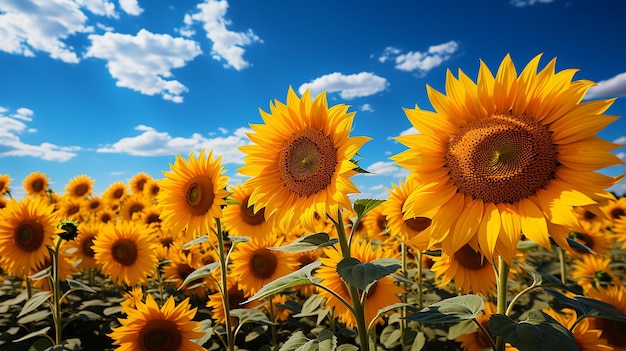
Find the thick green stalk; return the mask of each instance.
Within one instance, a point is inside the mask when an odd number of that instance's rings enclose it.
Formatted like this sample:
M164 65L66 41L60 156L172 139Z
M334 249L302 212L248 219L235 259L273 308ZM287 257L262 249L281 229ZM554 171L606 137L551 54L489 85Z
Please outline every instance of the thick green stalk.
M497 314L506 314L507 308L508 277L510 268L509 264L500 256L498 258L498 266L497 289ZM502 337L496 337L496 351L505 351L505 343Z
M364 313L364 307L361 301L359 291L356 287L348 284L352 305L354 309L354 316L356 321L360 344L360 349L363 351L369 351L369 344L368 331ZM339 241L343 258L351 258L350 244L346 235L344 224L343 224L341 211L338 211L338 221L333 221L337 229Z
M61 243L64 240L58 238L54 251L51 251L52 267L52 274L51 281L53 297L53 319L55 326L55 345L57 346L61 344L62 340L62 322L60 290L59 277L59 258L58 256Z
M235 345L234 336L232 332L232 323L230 315L230 307L228 291L227 270L227 265L228 263L225 251L223 234L220 220L216 217L216 235L218 239L218 246L220 267L221 283L221 291L225 317L225 323L227 342L227 347L229 351L235 351Z

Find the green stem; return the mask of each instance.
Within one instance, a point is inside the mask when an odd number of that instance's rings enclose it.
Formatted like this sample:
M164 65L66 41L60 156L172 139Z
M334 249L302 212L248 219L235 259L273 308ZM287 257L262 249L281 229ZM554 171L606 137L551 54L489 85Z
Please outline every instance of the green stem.
M361 303L359 290L355 287L349 284L348 283L349 292L353 308L354 316L356 321L361 350L364 351L369 351L369 342L368 331L365 319L364 310L364 305ZM333 221L336 227L343 258L351 258L350 245L346 236L345 228L342 219L341 210L338 211L337 221Z
M423 307L423 283L422 272L423 274L422 267L422 258L423 252L422 254L421 250L417 250L417 259L416 257L417 265L417 288L418 306L418 310L421 310Z
M485 328L476 318L472 318L471 320L478 326L481 331L485 336L486 340L487 339L491 346L494 351L497 349L496 343L494 341L491 335Z
M508 278L510 267L508 263L500 256L498 256L498 266L497 289L497 314L506 314L507 306ZM496 337L496 351L505 351L505 343L502 337Z
M407 306L402 307L400 312L402 317L400 321L401 341L401 349L405 351L404 336L407 324L406 320L407 312ZM408 275L407 272L407 247L404 241L401 240L401 250L402 274L405 279ZM407 303L407 298L406 293L403 293L401 299L402 303ZM406 283L401 283L402 287L406 289Z
M229 351L235 351L234 336L232 332L232 323L230 315L230 307L228 291L227 270L227 266L228 262L224 247L224 239L220 220L216 217L216 234L218 241L218 245L220 268L222 290L221 288L225 319L225 325L227 341L227 347Z
M58 255L62 239L58 237L55 247L54 251L51 251L52 267L52 280L51 278L53 297L53 318L55 326L55 344L56 346L60 345L62 340L61 299L59 277L59 259Z
M274 295L271 295L267 298L269 298L269 309L270 321L272 322L270 325L271 332L272 338L272 344L271 349L274 350L276 349L278 342L277 332L276 325L276 319L273 302L272 299Z
M557 250L559 255L560 267L561 282L564 284L568 283L567 282L567 278L565 260L565 251L560 247L558 247Z
M536 283L534 281L533 284L532 284L523 290L518 293L511 301L508 306L505 313L508 317L509 316L516 302L525 294L537 287Z

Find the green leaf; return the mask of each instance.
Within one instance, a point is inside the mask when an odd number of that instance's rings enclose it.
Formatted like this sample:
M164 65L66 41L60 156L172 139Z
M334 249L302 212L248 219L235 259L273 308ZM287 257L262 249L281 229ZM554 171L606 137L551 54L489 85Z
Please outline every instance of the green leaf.
M17 317L18 318L31 312L38 308L42 304L48 300L52 295L49 291L42 291L32 295L30 299L26 301L26 302Z
M578 346L573 334L566 328L560 324L553 318L541 311L529 311L527 321L515 322L506 315L498 314L491 315L488 325L490 331L493 335L502 337L504 341L509 343L521 351L538 351L569 350L577 350Z
M47 349L51 347L52 346L52 342L47 338L40 338L36 340L35 340L32 345L28 348L28 351L42 351Z
M97 293L97 292L87 285L75 280L68 278L67 277L66 281L70 287L71 290L81 290L86 291L92 293Z
M300 285L319 283L319 278L314 278L311 273L322 265L320 261L314 261L298 270L266 284L255 294L242 303L243 304L278 293L288 288Z
M371 262L361 263L357 258L344 258L337 264L336 269L341 278L349 284L361 290L367 291L368 288L374 283L380 279L394 272L402 266L396 263L390 263L387 261L378 261L378 263Z
M337 347L336 351L357 351L360 349L356 346L351 344L342 344Z
M337 345L337 338L330 330L326 329L323 329L319 334L317 338L317 339L319 346L319 350L322 351L333 351L336 349Z
M370 211L383 203L386 200L370 199L357 199L354 203L354 210L357 214L359 220L362 218Z
M390 349L395 347L399 345L401 341L401 337L402 333L400 329L392 325L387 325L382 331L380 337L380 341L386 349Z
M604 317L623 320L626 320L626 315L622 314L612 305L602 301L578 295L572 298L568 297L553 289L549 288L545 288L545 291L555 299L559 308L568 307L572 309L576 312L578 318L585 316L589 316Z
M205 243L210 241L210 239L209 235L202 235L197 238L186 243L181 246L181 247L183 250L187 250L193 246L197 245L198 244Z
M310 339L307 338L302 331L297 331L291 335L287 341L280 347L279 351L293 351L297 349L309 341Z
M51 328L50 326L49 326L42 329L34 331L20 338L13 341L15 343L23 341L31 338L34 337L42 335L46 335L47 333ZM45 347L49 347L51 345L49 345Z
M534 283L536 286L547 287L551 286L560 288L566 290L568 290L567 286L561 282L562 281L553 275L535 270L532 266L518 261L518 265L527 272L533 277Z
M394 303L378 310L376 315L370 322L368 326L368 329L372 329L371 328L375 322L376 322L377 318L386 313L399 308L406 307L412 307L412 305L407 303ZM390 320L388 324L393 324Z
M214 328L212 326L212 320L208 318L206 319L202 319L200 327L196 330L205 334L201 337L197 339L191 340L198 345L204 345L212 336L214 332Z
M470 294L461 296L454 297L443 300L423 309L415 314L407 317L407 320L428 323L454 323L463 320L473 319L481 315L484 308L484 301L482 297L475 295Z
M197 269L187 276L181 285L177 290L181 290L186 287L190 283L203 278L210 275L213 271L220 266L220 262L212 262Z
M18 324L27 324L33 322L38 322L43 320L47 318L51 315L51 313L50 309L46 309L44 310L40 310L26 315L18 319Z
M271 250L276 250L285 252L296 253L308 251L316 249L322 247L329 246L333 245L338 242L338 239L330 239L328 233L322 232L318 232L300 238L290 244L278 247L273 247L267 248Z
M244 236L229 236L228 239L234 244L248 242L252 239L250 237Z
M268 324L274 324L268 318L266 314L259 310L255 309L250 309L243 308L239 309L233 309L230 311L230 315L239 319L240 325L253 322Z
M43 279L47 277L51 276L51 266L50 266L34 274L29 276L30 279L35 281Z
M572 249L578 252L586 254L593 254L597 255L598 253L592 250L592 249L585 245L573 239L568 237L569 238L566 238L569 245Z

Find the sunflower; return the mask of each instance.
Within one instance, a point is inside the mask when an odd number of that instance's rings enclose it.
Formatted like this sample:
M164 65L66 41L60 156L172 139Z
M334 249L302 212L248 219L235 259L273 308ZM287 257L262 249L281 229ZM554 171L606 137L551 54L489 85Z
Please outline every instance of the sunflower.
M0 210L3 209L7 206L8 200L6 198L0 197Z
M434 263L431 269L435 274L435 279L442 278L438 286L445 286L453 280L455 289L464 293L477 293L485 296L495 293L496 283L496 276L491 261L475 250L469 244L464 246L449 256L443 252L441 257L434 257Z
M418 183L414 181L407 180L407 183L400 180L399 185L392 184L392 188L389 196L386 200L382 209L385 216L390 235L399 238L406 243L410 241L414 247L422 251L426 250L429 240L427 235L421 234L431 225L431 219L424 217L405 218L403 208L407 198L413 191L417 187Z
M23 186L27 194L32 196L45 195L48 188L49 181L47 176L43 173L36 171L38 172L31 172L23 181Z
M137 301L137 308L127 310L127 319L119 319L121 326L112 329L111 333L107 335L113 339L113 344L119 346L119 351L184 351L205 350L204 348L192 341L203 336L205 333L198 331L202 323L192 320L196 314L197 308L191 308L188 298L176 305L172 295L160 309L152 295L148 294L145 303Z
M72 198L79 199L87 196L91 194L93 190L93 186L94 180L89 177L85 175L78 175L72 179L66 184L65 189L65 194Z
M613 224L621 218L626 217L626 197L622 197L618 199L610 199L606 205L602 206L602 210L607 216L609 221L609 225Z
M146 198L150 200L155 200L160 190L157 180L151 179L144 184L144 189L143 193Z
M96 220L104 224L108 223L117 219L117 215L113 210L109 209L105 209L98 211L96 215Z
M102 196L103 201L108 205L111 210L117 210L119 206L121 201L128 195L128 190L124 182L119 181L111 184L109 186L104 192Z
M495 77L481 60L476 84L460 70L458 80L448 70L446 82L447 96L427 86L427 94L436 112L414 109L404 109L408 119L420 133L396 137L408 149L392 157L397 164L409 170L422 183L408 196L405 217L427 217L433 219L429 231L432 243L442 242L442 249L450 255L477 237L479 249L489 260L499 254L510 263L521 233L546 248L550 247L550 235L560 247L567 247L567 230L559 226L575 224L572 207L595 204L613 196L604 190L624 177L613 177L595 173L598 169L624 163L610 152L618 146L593 135L619 118L603 114L615 99L580 102L594 82L583 80L571 81L577 70L570 69L555 73L556 60L551 60L544 69L536 73L541 55L534 57L518 76L510 56L506 54Z
M143 211L146 207L150 206L149 201L145 199L141 193L134 193L126 197L120 205L119 213L121 220L134 220L135 218L140 219Z
M9 185L11 181L11 179L9 175L7 174L0 174L0 195L2 195L10 191Z
M229 278L227 282L228 288L227 290L229 302L229 310L244 308L250 309L255 308L260 304L259 300L256 300L242 304L243 302L247 300L245 292L240 286L240 282L233 278ZM223 299L220 291L209 295L206 305L212 312L211 318L217 322L217 323L224 324L226 320ZM236 323L237 319L230 317Z
M160 190L157 197L158 203L162 208L161 218L164 225L171 228L175 233L186 229L186 233L190 236L209 234L215 225L215 218L222 218L221 206L226 205L225 199L228 195L227 189L228 177L223 174L223 167L220 163L221 156L213 160L212 149L205 158L205 150L203 149L196 159L193 150L189 156L189 162L179 155L174 164L170 166L171 172L164 172L166 179L159 181Z
M569 233L569 238L578 242L586 246L598 254L606 255L612 247L611 235L605 230L603 226L597 224L593 225L587 224L583 222ZM574 252L578 251L573 247Z
M132 193L141 194L143 194L145 184L149 182L149 181L153 179L150 175L144 172L140 172L136 174L135 174L129 182L128 184Z
M626 351L626 335L623 330L626 330L626 322L622 320L621 321L602 318L596 318L594 321L596 329L602 330L602 337L606 338L608 346L612 347L612 350L619 351ZM587 294L590 297L609 304L616 308L619 313L626 314L626 285L619 284L596 289L590 289Z
M386 204L385 202L366 213L362 219L364 223L366 230L366 237L363 239L368 239L370 240L375 239L381 242L385 242L389 237L389 232L387 216L383 211Z
M63 218L70 219L81 220L81 200L76 198L71 197L67 195L62 196L57 204L58 209L57 210L59 216Z
M87 198L83 199L82 204L83 208L83 212L87 214L88 216L97 212L104 207L104 204L101 198L96 196L94 196Z
M575 215L579 222L588 225L604 225L608 220L600 205L596 204L597 205L583 206L575 206L573 209Z
M96 237L103 229L104 224L97 221L93 221L89 222L80 223L80 228L78 236L73 241L69 242L70 246L75 248L77 250L72 254L74 261L80 260L76 267L80 268L99 269L100 267L95 258L95 253L92 246Z
M124 301L120 302L121 308L121 313L127 314L129 310L136 309L138 302L143 302L143 290L141 285L137 285L132 287L132 288L129 292L125 292L122 294L125 299Z
M625 216L615 221L615 224L612 229L614 233L614 237L617 244L621 243L621 249L626 249L626 216Z
M270 224L265 219L263 208L255 212L254 205L249 205L250 192L249 189L244 189L242 186L238 185L230 189L232 193L229 198L237 203L229 203L223 211L224 221L224 228L231 236L243 236L254 237L267 235L271 228Z
M248 135L253 144L239 147L245 154L244 165L238 169L241 174L252 177L244 182L244 188L251 189L250 202L258 212L263 207L266 219L288 219L294 224L298 216L291 213L295 210L296 215L307 208L324 215L330 212L330 205L338 205L342 208L351 208L351 201L346 194L359 192L358 188L348 179L355 174L358 167L352 160L362 145L371 138L365 137L349 137L355 112L347 112L348 106L340 104L329 108L325 93L320 94L312 100L308 89L300 99L291 87L288 91L286 104L276 101L270 105L270 113L261 110L260 114L265 124L250 124L253 132Z
M202 266L201 256L192 252L184 252L178 247L174 247L169 253L168 259L169 263L163 267L163 275L166 280L173 283L177 289L180 287L186 278L198 268ZM194 294L199 296L204 295L205 291L204 283L202 278L199 278L191 282L185 287L185 293L192 295Z
M622 284L619 279L610 268L611 258L607 256L597 255L583 255L573 261L571 277L576 280L577 284L582 287L584 292L585 292L592 288L596 289L607 285Z
M232 262L231 269L232 273L239 281L240 287L246 292L247 296L251 296L267 283L286 275L296 270L298 265L295 257L293 254L277 250L271 250L267 248L280 246L283 242L283 238L272 235L267 235L261 238L255 237L247 242L239 244L236 246L230 257Z
M395 284L394 280L390 277L384 277L372 285L365 296L364 311L366 324L368 324L376 317L378 310L396 303L400 303L401 301L398 295L404 293L404 289ZM342 253L331 247L324 249L324 256L320 258L322 266L316 270L315 276L321 279L321 285L335 292L348 302L351 302L349 292L344 282L337 272L336 267L339 262L343 259ZM394 257L394 253L390 250L386 250L381 246L373 247L371 242L365 241L353 241L350 249L352 257L357 259L363 263L373 261L377 259ZM330 307L334 307L335 315L350 328L356 328L356 322L352 314L343 303L325 290L320 290L318 296L326 298L326 306Z
M603 351L614 350L607 345L607 340L601 337L602 331L598 329L594 329L592 325L588 319L577 320L576 314L573 310L565 309L559 312L558 312L550 308L544 310L544 312L552 317L563 326L573 332L578 347L578 351ZM572 331L571 328L576 322L576 326Z
M96 261L102 268L102 272L106 275L110 274L113 281L117 283L123 282L129 284L146 281L147 276L153 273L157 265L157 260L154 252L151 247L154 237L149 234L149 230L146 226L130 221L116 221L114 224L110 224L103 228L95 238L91 247L95 253L94 257Z
M5 208L0 211L0 263L5 271L16 276L20 277L41 266L49 255L47 247L53 245L53 238L56 232L56 226L59 221L53 207L45 197L27 197L19 201L10 200Z

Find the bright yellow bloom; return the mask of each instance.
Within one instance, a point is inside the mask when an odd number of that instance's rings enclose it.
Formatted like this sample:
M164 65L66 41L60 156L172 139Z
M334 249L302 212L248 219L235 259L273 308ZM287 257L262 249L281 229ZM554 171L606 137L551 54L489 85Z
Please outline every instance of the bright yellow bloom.
M119 213L121 220L137 220L141 219L141 215L144 209L150 206L150 202L144 198L142 193L134 193L126 197L120 206Z
M608 218L609 222L608 225L612 225L618 220L622 218L626 218L626 197L622 197L616 200L611 198L606 205L602 206L601 210L602 209Z
M408 119L420 133L396 137L408 149L392 157L397 164L409 170L421 185L407 198L405 217L431 217L431 243L441 243L444 251L451 254L476 238L479 250L489 259L501 254L510 264L521 234L549 249L551 236L560 247L567 247L566 237L569 231L561 226L570 226L577 222L571 207L595 204L613 196L604 190L621 179L596 173L599 169L623 163L612 151L618 146L594 135L619 117L603 115L615 99L580 102L594 82L583 80L571 81L577 70L570 69L555 73L556 60L551 60L546 67L537 73L540 55L531 60L518 76L511 58L507 54L494 77L481 60L477 83L460 71L457 79L448 71L445 95L427 86L428 97L436 112L414 109L404 109Z
M232 236L264 237L271 229L270 223L266 221L263 208L255 212L254 205L249 204L250 193L250 189L246 189L239 185L231 188L232 193L229 198L237 203L229 203L223 211L224 221L224 229Z
M566 309L560 313L550 308L548 309L544 309L544 312L552 317L563 326L569 330L574 324L576 321L576 326L573 330L574 337L578 346L578 351L603 351L614 350L607 345L607 340L601 337L602 331L594 328L588 319L584 319L577 322L577 319L576 313L574 311Z
M222 218L222 206L226 205L225 199L228 195L227 189L228 177L224 175L223 167L220 163L221 156L213 160L212 150L205 156L204 148L196 158L193 151L189 154L189 162L179 155L174 164L170 166L171 172L164 172L166 179L159 181L160 190L157 197L159 205L162 209L161 217L164 226L169 227L174 232L179 232L186 228L187 237L210 234L215 225L215 218Z
M66 185L65 190L65 194L70 197L74 199L79 199L87 196L91 194L93 190L93 186L94 180L89 177L85 175L78 175L69 181Z
M9 185L11 181L11 179L9 175L7 174L0 174L0 195L2 195L10 190Z
M21 277L42 266L49 255L47 247L52 247L57 225L59 221L53 205L49 203L48 199L43 197L27 197L19 201L13 200L8 202L6 207L0 211L0 258L1 266L9 273Z
M85 268L96 269L100 267L95 259L95 253L92 247L96 236L104 229L103 224L97 221L81 222L79 229L79 233L75 240L69 242L69 246L77 249L72 255L74 260L81 260L77 265L78 268Z
M431 271L435 272L435 278L441 277L440 286L444 286L453 281L455 289L463 293L474 293L486 296L491 295L495 295L496 281L496 276L491 261L483 256L480 252L476 252L470 245L466 245L449 256L443 253L441 257L435 257Z
M34 196L41 195L45 195L48 188L49 181L47 177L44 173L38 172L31 172L23 181L23 186L27 194Z
M616 351L626 351L626 333L623 332L626 330L626 322L624 321L613 320L602 318L594 318L594 329L598 329L602 330L602 337L606 339L609 346ZM595 299L609 304L616 308L617 311L622 314L626 314L626 285L619 284L596 289L590 289L587 293L588 296Z
M145 184L149 182L149 181L154 179L150 176L150 175L144 172L140 172L136 174L135 174L131 180L129 182L129 186L132 192L135 193L139 194L143 194Z
M253 177L244 183L244 187L252 190L249 203L254 205L257 212L264 207L266 219L290 220L294 224L302 211L309 209L323 215L330 213L331 206L340 206L340 208L351 208L351 202L347 195L359 192L358 188L348 179L356 173L357 166L352 160L363 144L371 138L365 137L350 137L355 112L348 112L348 106L339 104L329 108L325 93L320 94L312 100L308 89L300 99L293 90L289 88L286 104L276 101L270 105L270 113L260 111L264 124L250 124L254 132L248 134L253 145L239 147L246 155L243 166L238 170L241 174Z
M403 208L407 198L419 184L415 181L411 181L403 182L401 179L399 185L392 184L392 188L389 196L385 202L381 207L386 219L387 224L391 236L400 238L405 243L410 242L411 245L422 251L426 250L429 241L429 237L422 233L431 225L431 218L421 217L405 218Z
M145 303L136 300L136 309L127 310L127 318L119 320L122 325L116 328L108 335L114 340L113 344L119 346L118 351L144 351L148 350L189 351L206 350L201 346L192 341L201 337L205 334L197 330L202 323L193 321L197 308L190 308L189 298L175 305L174 297L170 296L160 309L152 295L148 294Z

